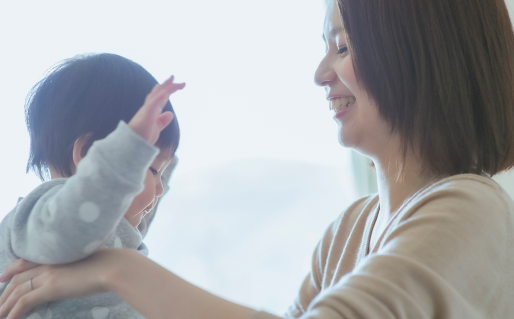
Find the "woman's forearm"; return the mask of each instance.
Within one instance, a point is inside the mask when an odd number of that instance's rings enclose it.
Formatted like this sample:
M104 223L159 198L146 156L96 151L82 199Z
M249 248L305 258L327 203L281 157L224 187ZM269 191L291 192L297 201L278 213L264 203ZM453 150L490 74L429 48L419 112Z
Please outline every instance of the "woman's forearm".
M125 251L126 258L117 259L115 266L111 268L106 277L105 283L107 290L113 291L143 315L150 319L178 318L183 319L247 319L256 311L250 308L234 303L212 294L184 280L147 258L133 251Z
M42 303L60 300L64 298L77 298L99 293L111 291L116 293L135 309L147 318L152 319L177 318L182 319L248 319L255 311L247 307L239 305L214 295L189 283L135 251L127 249L112 249L102 248L89 257L74 263L63 265L44 265L34 268L34 264L27 265L17 262L8 267L2 275L4 281L12 279L4 292L0 297L0 317L19 318L32 308Z

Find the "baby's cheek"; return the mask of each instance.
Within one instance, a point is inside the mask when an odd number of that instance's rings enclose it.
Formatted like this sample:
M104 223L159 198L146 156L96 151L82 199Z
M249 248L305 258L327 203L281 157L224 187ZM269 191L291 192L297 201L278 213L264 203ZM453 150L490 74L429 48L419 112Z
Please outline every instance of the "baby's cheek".
M136 196L133 201L131 206L136 214L139 213L145 209L151 202L153 198L152 194L151 193L148 189L144 189L141 193Z
M129 221L132 226L137 227L140 221L141 213L146 206L145 204L144 206L143 198L141 198L141 194L140 194L134 198L131 204L128 209L124 215L125 218Z
M139 221L143 214L141 214L146 207L151 204L154 198L155 189L155 185L153 185L154 176L150 171L146 175L144 182L144 187L143 191L133 198L132 202L129 207L124 216L134 226L139 223Z

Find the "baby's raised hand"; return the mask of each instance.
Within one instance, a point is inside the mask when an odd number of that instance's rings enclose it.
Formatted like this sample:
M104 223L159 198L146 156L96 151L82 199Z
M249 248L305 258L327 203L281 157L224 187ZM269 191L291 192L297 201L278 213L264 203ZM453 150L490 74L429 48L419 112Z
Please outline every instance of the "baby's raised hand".
M173 83L173 75L170 78L161 84L156 85L147 96L143 105L130 121L128 125L133 131L139 135L149 143L153 145L158 140L160 132L173 121L173 113L168 111L163 113L161 113L170 95L175 92L184 88L185 83Z

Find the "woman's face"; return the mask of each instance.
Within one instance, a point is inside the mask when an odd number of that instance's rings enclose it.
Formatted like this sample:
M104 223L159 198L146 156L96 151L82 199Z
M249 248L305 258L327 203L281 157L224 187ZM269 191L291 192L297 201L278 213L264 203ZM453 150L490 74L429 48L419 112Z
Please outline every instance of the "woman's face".
M390 131L389 125L380 117L376 103L371 100L356 79L352 61L352 57L348 50L342 22L337 5L336 0L325 0L327 7L323 31L323 36L326 46L326 53L315 72L315 83L325 88L327 101L329 101L330 109L339 128L339 141L344 146L353 148L373 158L389 145Z

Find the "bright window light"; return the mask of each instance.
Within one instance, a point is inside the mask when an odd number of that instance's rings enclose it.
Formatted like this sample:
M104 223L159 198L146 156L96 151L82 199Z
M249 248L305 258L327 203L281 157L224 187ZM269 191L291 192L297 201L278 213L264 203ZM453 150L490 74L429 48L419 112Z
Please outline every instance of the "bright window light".
M235 0L157 1L112 0L66 1L29 1L4 1L0 3L0 41L3 48L0 53L0 104L2 108L0 119L0 193L0 217L5 216L15 205L18 197L26 195L41 182L32 174L25 174L29 143L23 111L25 97L29 90L54 63L81 53L92 52L116 53L140 63L160 81L174 73L177 80L187 82L186 88L171 97L181 129L181 140L178 152L179 163L170 183L170 192L166 195L145 241L150 249L150 257L186 279L217 294L254 307L262 308L281 314L294 299L302 280L309 270L313 249L327 227L357 196L350 173L350 152L338 145L336 125L329 110L323 89L315 86L313 80L314 72L324 53L324 44L321 37L324 13L323 1L274 0L248 1Z

